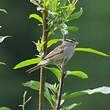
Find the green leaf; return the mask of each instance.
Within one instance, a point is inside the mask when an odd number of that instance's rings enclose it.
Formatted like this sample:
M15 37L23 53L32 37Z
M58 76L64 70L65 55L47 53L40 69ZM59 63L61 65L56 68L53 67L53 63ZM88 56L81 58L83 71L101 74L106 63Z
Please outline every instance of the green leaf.
M49 7L50 3L50 0L45 0L45 6L48 7Z
M101 56L110 57L110 55L107 54L94 49L90 48L76 48L75 51L80 52L84 52L93 53Z
M37 20L43 24L43 20L42 17L41 17L37 14L31 14L29 17L29 19L33 18Z
M60 80L61 76L61 72L58 68L52 67L44 67L50 71L56 76L57 80Z
M2 43L6 38L13 37L11 36L0 36L0 43Z
M6 63L2 62L0 62L0 65L6 65Z
M67 7L67 11L66 9L67 13L67 17L68 17L74 12L76 8L76 4L78 0L73 0L71 4L70 2L68 6Z
M71 93L69 94L64 95L63 98L65 100L74 99L74 98L88 95L97 94L101 93L102 94L106 94L104 95L110 94L110 87L106 86L101 86L103 87L97 87L99 88L85 90Z
M34 90L39 90L40 86L40 82L38 81L30 80L32 81L28 81L25 83L23 83L23 86L28 87ZM45 90L47 88L51 89L51 84L46 82L45 86Z
M81 71L67 71L67 75L72 76L74 76L78 77L82 79L87 79L88 77L89 76L85 73Z
M52 107L53 109L54 107L54 103L53 105L51 95L48 88L46 88L45 93L46 94L44 94L46 99L48 100Z
M33 40L33 42L35 45L37 49L37 51L38 51L40 56L42 57L43 54L44 56L43 47L45 43L43 40L38 40L38 42L34 42Z
M67 20L68 18L68 21L73 20L80 18L83 12L83 10L84 9L80 8L80 11L76 12L73 14L69 16L68 16Z
M39 63L41 60L41 58L31 58L33 59L29 59L21 62L16 65L13 69L17 69L25 67L31 65Z
M25 82L27 83L23 83L23 86L28 87L34 90L37 90L38 91L40 87L40 83L38 81L34 81L32 80L30 81Z
M6 107L0 107L0 110L12 110L10 108Z
M63 7L67 4L67 0L60 0L60 6Z
M73 104L67 107L63 107L63 109L61 110L72 110L76 107L80 106L82 104L80 103L73 103Z
M69 32L76 32L80 29L78 27L74 26L69 26L68 28Z
M34 5L38 5L38 0L30 0L30 2L34 4Z
M47 44L47 48L51 47L52 45L57 43L59 40L60 39L52 39L50 40L49 40Z
M53 0L52 7L52 11L55 12L56 12L58 3L58 0Z
M7 14L9 13L4 9L0 9L0 12L3 12Z
M31 88L31 89L39 91L40 86L40 82L32 80L30 81L25 82L27 83L23 83L23 86ZM45 94L44 94L47 100L48 100L52 107L54 107L52 103L52 99L50 94L49 89L51 89L51 84L49 83L45 83Z

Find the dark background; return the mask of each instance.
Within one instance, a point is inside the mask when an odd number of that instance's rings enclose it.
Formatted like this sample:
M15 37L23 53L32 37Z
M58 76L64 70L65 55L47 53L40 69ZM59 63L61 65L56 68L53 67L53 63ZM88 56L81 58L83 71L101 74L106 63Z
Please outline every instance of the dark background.
M22 96L25 90L28 90L28 95L33 97L26 107L26 110L35 110L38 103L38 94L36 91L23 87L22 83L32 79L37 81L39 78L39 74L37 74L38 71L32 74L28 74L24 71L27 69L15 70L12 69L17 63L30 58L34 57L37 53L32 42L40 38L41 32L40 28L37 26L37 22L34 20L29 20L28 17L31 13L36 12L34 5L29 2L29 0L0 0L0 8L5 8L8 12L8 14L0 14L0 25L4 26L0 31L0 35L10 35L14 37L8 38L0 45L0 60L8 64L5 66L0 66L0 106L7 106L15 110L19 110L18 105L22 103ZM79 47L88 47L92 48L97 49L106 53L110 54L110 0L79 0L79 4L78 7L83 7L84 11L83 16L79 20L72 22L74 25L79 27L80 31L72 35L81 42L80 43ZM67 78L65 81L65 90L70 91L68 92L74 91L81 90L98 87L105 85L106 86L110 86L110 58L103 57L95 55L88 53L76 53L66 68L73 70L80 70L84 71L89 74L89 79L83 80L76 78ZM81 102L83 103L80 107L75 109L82 110L110 110L110 95L93 95L91 96L87 96L71 100L73 102ZM53 81L53 76L47 73L47 81ZM46 110L48 110L48 103L45 105L47 106Z

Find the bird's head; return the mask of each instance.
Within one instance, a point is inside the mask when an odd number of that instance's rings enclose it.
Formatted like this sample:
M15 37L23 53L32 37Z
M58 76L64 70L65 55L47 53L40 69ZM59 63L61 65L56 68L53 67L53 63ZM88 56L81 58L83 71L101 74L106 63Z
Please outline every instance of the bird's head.
M65 39L63 43L66 45L71 45L75 46L79 44L79 42L77 40L73 39Z

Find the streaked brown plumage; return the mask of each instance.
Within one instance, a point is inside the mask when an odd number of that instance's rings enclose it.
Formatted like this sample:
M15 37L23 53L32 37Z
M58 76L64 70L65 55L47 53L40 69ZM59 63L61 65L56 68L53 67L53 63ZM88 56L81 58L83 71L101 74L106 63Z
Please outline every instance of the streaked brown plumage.
M61 65L65 58L65 64L68 62L73 55L74 53L74 49L78 43L76 40L73 40L67 39L63 41L63 43L50 52L39 64L27 70L28 73L30 73L34 71L40 67L40 66L44 66L50 64L55 64L56 65L61 66Z

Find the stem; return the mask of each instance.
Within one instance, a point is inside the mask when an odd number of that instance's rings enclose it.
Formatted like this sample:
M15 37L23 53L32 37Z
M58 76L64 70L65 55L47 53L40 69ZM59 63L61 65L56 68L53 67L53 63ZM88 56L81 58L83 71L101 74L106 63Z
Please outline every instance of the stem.
M44 68L42 66L40 69L40 84L39 97L39 110L44 110L44 95L45 81L45 77Z
M42 39L40 39L44 42L45 42L43 46L43 47L44 57L47 52L47 48L48 34L48 20L47 19L48 15L48 11L45 6L43 12L42 10L43 24L43 30ZM44 110L44 99L45 85L45 74L44 69L42 66L40 69L40 84L39 97L39 110Z
M65 75L64 66L62 66L61 71L62 69L62 74L59 84L59 88L57 96L56 105L56 110L60 110L61 99L63 90L64 81Z

